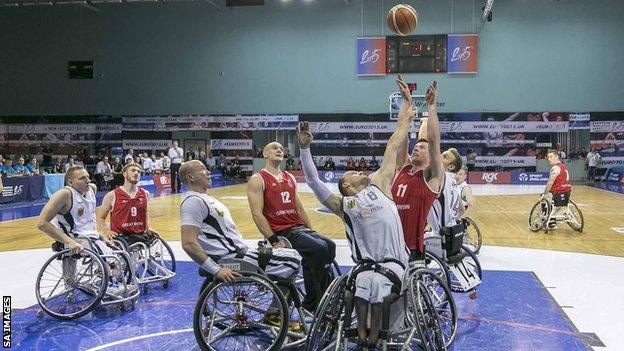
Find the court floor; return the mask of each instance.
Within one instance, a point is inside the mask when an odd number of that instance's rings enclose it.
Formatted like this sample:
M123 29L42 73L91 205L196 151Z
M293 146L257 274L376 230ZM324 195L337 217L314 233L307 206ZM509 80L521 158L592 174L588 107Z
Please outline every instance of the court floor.
M624 350L624 342L620 334L624 327L624 287L620 281L624 273L624 234L619 234L611 228L624 227L624 199L622 195L582 186L576 187L572 199L581 205L586 221L584 234L579 234L561 226L552 233L531 233L527 227L528 210L536 200L541 187L492 185L475 187L479 209L474 217L484 233L484 247L479 257L485 271L483 285L476 300L470 300L461 295L456 296L460 309L459 334L453 350ZM190 349L193 343L191 314L200 280L195 274L195 267L179 245L179 223L178 206L182 195L153 198L151 210L154 225L172 244L181 263L179 273L168 290L156 287L140 298L135 310L122 312L116 309L101 309L76 321L60 322L46 316L41 319L35 315L34 281L41 264L50 256L49 239L35 230L36 219L30 218L0 222L0 294L13 296L13 337L15 349L128 349L163 350ZM336 239L339 246L338 262L342 265L351 265L341 222L337 217L316 210L322 207L301 183L301 195L316 230ZM249 214L244 184L214 189L210 191L228 205L239 227L253 246L259 236Z

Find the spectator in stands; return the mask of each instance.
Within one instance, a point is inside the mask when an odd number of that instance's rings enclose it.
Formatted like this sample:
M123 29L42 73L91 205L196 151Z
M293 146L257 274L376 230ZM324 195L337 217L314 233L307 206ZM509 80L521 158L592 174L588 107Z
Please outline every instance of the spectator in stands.
M130 162L128 162L129 160L132 161L134 160L134 150L131 148L127 150L127 153L124 158L124 164L128 164Z
M477 154L474 149L470 148L467 149L466 161L466 165L469 172L475 170L476 168L476 162Z
M0 155L0 178L3 174L4 176L7 172L7 169L5 165L5 160L1 154Z
M323 169L324 167L324 159L323 157L319 157L318 163L316 163L318 169Z
M151 169L150 166L151 160L148 156L147 152L143 152L140 156L141 160L141 163L140 163L142 167L145 172L148 172L149 169Z
M379 164L375 156L372 156L372 158L370 162L370 170L375 171L379 168Z
M295 168L295 164L294 159L292 155L289 155L286 161L286 170L294 170Z
M346 164L346 170L349 171L354 171L356 169L356 165L355 162L352 157L349 157Z
M52 169L52 173L62 174L65 173L65 169L62 158L60 156L55 158L55 162L53 165Z
M33 156L34 157L31 157L30 161L26 166L26 167L30 173L31 174L39 174L39 167L37 159Z
M558 152L559 157L560 159L564 159L567 158L567 154L563 148L563 147L560 142L556 144L556 149Z
M76 164L74 158L69 157L68 161L64 166L64 173L66 173L69 168L75 166Z
M4 164L6 168L6 176L8 177L12 177L19 176L19 175L15 170L13 167L13 163L12 159L8 158L9 159L6 159Z
M242 176L241 168L238 156L237 156L231 161L230 165L229 174L231 178L241 178Z
M582 159L586 159L588 154L586 149L584 148L586 147L581 147L579 153L579 158Z
M217 162L217 167L220 171L223 177L226 178L227 174L227 161L223 153L221 153L219 158Z
M571 159L578 159L579 153L577 150L573 150L569 153L568 157Z
M216 165L216 161L212 154L212 151L209 151L205 160L205 162L206 166L209 171L213 171L215 169Z
M336 169L336 166L333 160L332 161L332 157L327 157L327 159L324 165L324 167L326 170L330 170L333 171Z
M107 183L113 180L112 172L112 168L110 164L107 156L104 156L100 162L96 166L95 178L98 186L98 188L102 188L106 186Z
M122 172L123 168L123 165L120 158L119 157L115 157L111 166L112 168L113 182L112 187L115 188L119 186L123 185L124 179ZM130 162L133 162L131 158L130 157Z
M21 156L20 155L17 159L17 164L16 164L12 166L17 176L29 175L31 174L27 167L24 165L25 161L23 157Z
M360 171L364 171L368 170L368 167L367 162L364 157L361 157L360 161L358 163L358 168Z
M52 167L54 166L52 158L52 151L49 145L45 145L42 149L41 152L43 156L42 166L46 167Z
M152 154L151 157L151 162L149 163L151 172L153 174L162 174L164 171L164 167L161 160L156 158L156 154Z
M169 172L170 168L170 159L164 152L160 152L160 159L163 165L163 169L165 172Z
M195 153L195 157L194 159L200 160L202 163L205 162L206 154L201 147L198 147Z
M601 156L599 152L596 148L592 148L590 152L587 154L587 158L586 160L588 168L588 172L587 177L588 182L594 182L595 180L595 172L597 167L600 163L601 159Z
M84 168L84 164L80 156L77 156L75 159L75 164L78 166L80 166Z

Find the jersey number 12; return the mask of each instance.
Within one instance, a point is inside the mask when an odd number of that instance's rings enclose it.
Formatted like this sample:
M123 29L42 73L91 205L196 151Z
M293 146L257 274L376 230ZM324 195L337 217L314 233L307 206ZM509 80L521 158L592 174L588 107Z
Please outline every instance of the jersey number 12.
M281 192L282 202L285 203L291 203L290 197L290 193L287 191L283 191L285 192Z

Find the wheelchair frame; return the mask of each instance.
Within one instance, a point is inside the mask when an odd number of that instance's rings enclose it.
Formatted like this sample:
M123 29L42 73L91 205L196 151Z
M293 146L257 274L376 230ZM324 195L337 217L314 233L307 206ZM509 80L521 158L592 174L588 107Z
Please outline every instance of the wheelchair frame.
M119 304L123 311L125 301L130 301L134 305L140 292L138 288L133 289L136 285L135 274L129 256L125 251L113 250L113 255L97 254L90 242L79 254L74 254L68 249L57 250L60 244L53 244L53 250L57 252L46 261L38 273L35 290L35 294L40 307L37 315L42 316L44 312L57 319L69 320L81 317L90 312L98 306L103 306L111 304ZM57 309L52 308L54 304L49 302L67 292L66 299L71 301L76 297L76 290L92 297L87 306L70 313L64 313ZM123 296L118 296L107 291L113 274L113 266L122 267L121 281L116 281L123 287ZM58 280L49 293L42 294L42 281L52 280L44 278L48 267L54 268L55 274L47 274L55 276ZM57 261L61 261L61 267L60 271L52 266ZM54 294L62 283L65 288L60 294ZM76 271L76 267L79 262L87 268ZM90 278L85 282L81 281L83 277ZM92 284L99 281L99 285ZM60 272L62 276L55 275ZM67 291L67 287L72 290Z
M533 206L529 214L528 223L530 231L537 232L544 229L546 233L553 229L548 227L553 219L556 223L561 222L565 222L574 230L580 233L582 233L584 225L584 219L582 213L576 204L572 200L568 200L568 204L563 211L555 216L553 213L555 207L552 199L542 198ZM580 216L580 221L574 213L575 210ZM547 215L544 214L543 207L547 208ZM534 215L539 215L539 217L534 218Z

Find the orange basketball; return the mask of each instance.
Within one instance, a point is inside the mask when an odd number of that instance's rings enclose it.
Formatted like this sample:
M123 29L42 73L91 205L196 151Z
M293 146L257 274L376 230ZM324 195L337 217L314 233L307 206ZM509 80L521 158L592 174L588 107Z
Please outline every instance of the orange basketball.
M416 28L418 23L418 15L416 10L412 6L404 4L400 4L395 6L388 12L387 19L387 25L390 31L402 36L406 36L413 32Z

